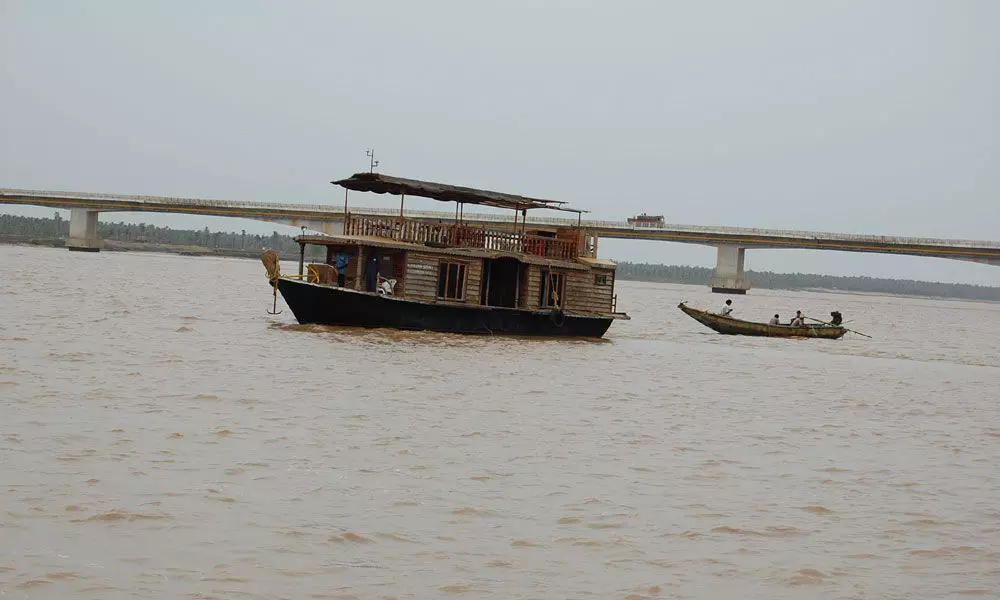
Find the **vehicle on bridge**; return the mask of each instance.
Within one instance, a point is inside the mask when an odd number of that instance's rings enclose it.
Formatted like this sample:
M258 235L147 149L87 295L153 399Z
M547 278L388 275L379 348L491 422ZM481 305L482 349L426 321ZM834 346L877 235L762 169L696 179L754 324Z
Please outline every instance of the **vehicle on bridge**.
M343 235L305 235L295 238L300 246L299 275L280 275L277 257L271 250L262 257L276 298L279 291L299 323L481 334L602 337L614 320L630 318L616 310L615 263L596 257L596 238L580 226L530 225L524 218L529 208L582 212L564 207L565 203L370 173L360 173L333 183L349 190L401 195L399 216L346 214ZM513 229L463 224L460 207L453 222L430 222L404 218L403 197L417 196L465 204L477 204L514 210ZM304 265L306 245L325 247L325 263Z
M791 338L796 337L808 337L830 339L838 339L845 335L847 329L838 325L808 325L798 326L753 322L720 315L692 308L681 302L677 307L683 312L700 323L722 334Z
M653 216L642 213L642 214L627 218L627 222L634 227L639 228L661 228L665 227L665 221L664 216L660 215Z

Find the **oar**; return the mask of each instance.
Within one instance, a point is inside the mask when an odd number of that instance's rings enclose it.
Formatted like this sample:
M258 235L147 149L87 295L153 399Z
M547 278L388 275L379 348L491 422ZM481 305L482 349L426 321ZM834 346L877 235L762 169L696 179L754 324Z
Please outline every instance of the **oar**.
M842 325L833 325L832 323L824 322L820 320L813 318L809 317L805 317L805 318L825 325L837 327L842 327ZM844 327L842 328L846 331L852 332L870 339L873 339L872 336L863 333Z

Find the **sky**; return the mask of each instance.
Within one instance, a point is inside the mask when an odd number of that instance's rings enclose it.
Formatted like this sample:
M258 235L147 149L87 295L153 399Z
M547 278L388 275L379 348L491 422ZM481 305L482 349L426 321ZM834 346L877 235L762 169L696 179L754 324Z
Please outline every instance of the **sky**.
M380 0L376 2L217 0L210 2L0 0L0 187L337 204L343 197L328 181L367 169L366 149L374 146L380 172L567 201L601 219L619 219L642 212L661 214L674 223L998 240L1000 234L1000 3L990 0L676 1L507 0L502 2ZM749 269L877 276L1000 285L1000 268L948 260L801 250L749 250ZM714 248L673 243L604 240L600 252L610 259L713 266ZM102 219L142 221L175 227L271 232L276 225L201 216L105 214ZM49 216L51 209L0 207L0 211ZM414 200L412 207L449 210L438 202ZM359 199L360 203L388 206L391 198Z

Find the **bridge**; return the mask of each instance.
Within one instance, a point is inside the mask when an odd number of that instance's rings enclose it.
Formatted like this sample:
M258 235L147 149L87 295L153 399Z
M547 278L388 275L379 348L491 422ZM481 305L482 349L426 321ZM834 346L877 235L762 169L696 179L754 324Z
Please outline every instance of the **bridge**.
M756 248L793 248L908 255L962 260L1000 266L1000 242L993 241L903 237L729 227L665 224L657 226L639 226L627 222L536 217L527 219L529 225L581 226L594 238L612 238L668 241L712 246L718 248L716 273L711 283L714 292L745 293L751 286L744 269L745 250ZM306 228L320 233L333 234L342 232L346 206L312 204L272 203L151 196L32 190L0 188L0 204L32 205L71 210L70 229L67 248L79 251L98 251L101 245L97 232L98 215L102 212L147 212L176 213L245 218ZM462 222L502 228L514 228L514 219L501 213L462 214ZM446 222L455 220L453 213L440 211L406 211L406 218L434 222ZM394 217L399 217L401 211L350 206L349 214Z

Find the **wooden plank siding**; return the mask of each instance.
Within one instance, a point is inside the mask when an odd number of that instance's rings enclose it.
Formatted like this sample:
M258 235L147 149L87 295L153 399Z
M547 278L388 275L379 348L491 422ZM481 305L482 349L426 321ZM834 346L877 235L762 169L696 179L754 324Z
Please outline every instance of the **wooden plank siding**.
M437 296L440 264L442 261L460 263L466 265L465 278L464 303L478 305L480 301L480 288L482 268L482 259L474 258L452 258L436 254L428 254L411 251L407 253L406 262L406 298L434 302L439 300Z
M465 296L467 304L473 304L477 305L481 304L481 291L483 260L478 258L467 261L466 278L466 287Z
M552 269L566 276L566 286L564 294L564 307L568 312L588 314L607 314L611 312L614 280L614 270L596 267L588 270L574 270ZM528 276L527 287L521 308L538 309L542 275L546 268L538 265L528 265ZM596 275L605 275L607 284L596 284Z
M527 275L526 288L522 297L522 301L521 308L532 309L537 309L539 305L540 286L542 279L542 267L538 265L526 265Z
M612 308L614 269L596 268L586 271L566 271L567 277L565 299L565 307L566 311L590 314L609 314ZM595 283L598 276L605 276L607 282L603 284Z
M439 261L437 257L413 252L408 252L406 263L406 274L405 278L407 294L407 298L427 301L431 301L435 299L438 286L438 267Z
M405 298L430 302L457 302L437 297L441 262L465 264L464 304L479 306L482 292L483 259L475 257L461 257L425 252L406 251L401 253L394 253L394 276L401 280L397 283L397 294ZM571 313L590 314L607 314L611 312L615 273L614 268L595 267L584 270L554 268L553 271L563 274L566 280L562 306ZM527 276L521 283L522 288L520 308L534 310L539 309L539 298L543 275L550 267L533 264L522 265ZM364 283L363 270L365 262L372 249L367 247L361 247L355 261L348 265L348 284L362 290ZM599 276L604 277L606 283L596 283ZM336 275L323 273L333 281Z

